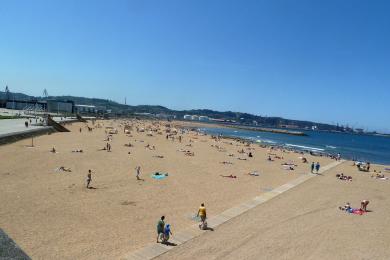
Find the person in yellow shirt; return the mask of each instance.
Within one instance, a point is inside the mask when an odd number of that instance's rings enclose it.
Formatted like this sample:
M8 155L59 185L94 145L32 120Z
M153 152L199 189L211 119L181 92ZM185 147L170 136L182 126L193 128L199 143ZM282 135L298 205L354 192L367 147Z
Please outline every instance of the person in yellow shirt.
M205 227L206 215L206 209L204 205L204 203L202 203L198 211L198 212L197 216L201 218L201 222L202 222L199 226L199 228L203 229L204 225Z

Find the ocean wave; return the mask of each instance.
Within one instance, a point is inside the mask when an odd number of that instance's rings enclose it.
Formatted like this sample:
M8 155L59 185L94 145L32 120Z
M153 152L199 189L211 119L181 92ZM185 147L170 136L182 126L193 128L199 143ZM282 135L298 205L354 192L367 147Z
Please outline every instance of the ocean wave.
M336 149L337 147L329 145L326 145L327 148Z
M305 146L299 145L289 144L285 144L285 145L290 147L294 147L307 150L315 151L319 152L317 151L324 151L324 149L320 148Z
M277 142L271 140L265 139L257 139L256 142L261 143L263 143L276 144Z

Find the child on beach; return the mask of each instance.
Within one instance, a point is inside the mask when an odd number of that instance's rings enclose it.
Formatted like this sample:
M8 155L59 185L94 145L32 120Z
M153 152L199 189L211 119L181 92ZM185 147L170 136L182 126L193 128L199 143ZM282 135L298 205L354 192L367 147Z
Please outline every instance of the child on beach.
M173 235L171 231L170 224L167 224L164 229L164 233L163 242L166 242L164 243L168 242L168 241L170 237L170 235Z

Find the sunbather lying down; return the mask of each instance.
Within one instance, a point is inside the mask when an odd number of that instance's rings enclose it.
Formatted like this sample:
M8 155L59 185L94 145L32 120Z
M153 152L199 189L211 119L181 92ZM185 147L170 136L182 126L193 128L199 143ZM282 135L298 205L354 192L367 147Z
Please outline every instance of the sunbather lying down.
M248 160L245 158L236 158L239 160Z
M361 203L361 207L359 209L351 207L349 202L347 202L345 206L340 206L339 209L350 213L355 213L359 214L365 212L367 212L367 206L369 203L369 201L367 200L362 200Z
M160 155L155 155L152 157L159 158L164 158L164 156Z
M259 173L256 171L247 173L248 175L253 176L259 176Z
M237 176L233 175L220 175L221 177L232 178L237 178Z
M385 180L389 178L387 177L385 177L384 174L378 173L374 174L372 174L371 177L373 178L380 179L384 179Z
M168 173L163 173L157 172L152 175L160 176L161 175L168 176Z
M296 167L299 166L293 163L283 163L280 165L287 166L294 166Z
M81 149L75 149L77 150L72 150L73 153L83 153L83 150Z
M223 161L219 163L223 164L234 164L232 162L226 161Z
M56 170L58 171L62 171L71 172L71 169L63 166L60 167Z
M352 180L352 176L347 176L342 173L340 174L336 174L336 177L341 180L353 181Z

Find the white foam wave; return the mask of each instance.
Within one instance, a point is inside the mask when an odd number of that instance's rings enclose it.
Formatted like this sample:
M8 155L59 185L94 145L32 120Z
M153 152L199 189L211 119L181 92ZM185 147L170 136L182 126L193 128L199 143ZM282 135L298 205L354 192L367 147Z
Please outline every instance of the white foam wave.
M256 142L261 143L277 144L276 143L276 142L271 140L265 139L257 139Z
M320 148L306 146L298 145L290 144L286 144L286 146L299 148L313 151L324 151L324 149Z

